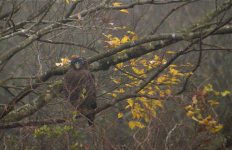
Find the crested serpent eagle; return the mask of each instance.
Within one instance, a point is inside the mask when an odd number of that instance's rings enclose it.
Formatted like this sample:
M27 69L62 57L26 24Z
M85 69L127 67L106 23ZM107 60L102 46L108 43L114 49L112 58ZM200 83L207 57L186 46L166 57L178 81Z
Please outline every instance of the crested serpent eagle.
M83 115L87 115L85 117L88 119L89 125L92 125L94 120L95 114L89 112L93 111L97 106L96 99L96 93L95 80L94 75L90 72L89 67L87 60L83 57L74 57L76 58L72 58L70 66L67 72L64 77L63 88L64 86L64 94L66 99L70 101L70 102L77 110L77 111Z

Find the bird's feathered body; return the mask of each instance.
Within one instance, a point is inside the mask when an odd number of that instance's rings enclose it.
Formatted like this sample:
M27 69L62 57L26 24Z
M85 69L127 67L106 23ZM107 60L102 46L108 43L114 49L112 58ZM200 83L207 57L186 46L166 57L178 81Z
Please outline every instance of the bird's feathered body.
M65 97L70 101L70 102L80 113L85 115L92 111L97 107L96 98L96 94L95 79L93 75L89 70L88 68L88 64L83 65L82 63L79 69L75 68L75 65L71 64L70 67L65 75L63 84ZM89 120L88 119L90 126L93 122L95 114L90 114L86 116Z

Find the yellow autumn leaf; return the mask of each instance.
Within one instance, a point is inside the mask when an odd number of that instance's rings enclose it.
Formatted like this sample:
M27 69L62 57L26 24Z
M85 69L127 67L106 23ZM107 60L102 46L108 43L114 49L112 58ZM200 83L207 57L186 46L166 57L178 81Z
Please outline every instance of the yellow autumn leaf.
M153 89L152 86L148 86L147 88L148 90L152 90Z
M209 123L209 121L207 120L203 120L199 121L199 124L204 125L208 125Z
M194 112L190 110L186 113L186 116L191 117L194 115Z
M178 66L176 64L172 64L171 63L170 67L174 68Z
M61 58L61 59L60 63L57 63L54 65L58 66L62 66L70 64L70 62L69 58L65 57L66 58Z
M166 51L166 54L176 54L176 52L172 51Z
M137 74L138 75L144 74L145 73L144 69L139 69L135 67L132 67L133 72Z
M227 90L226 90L222 92L221 91L221 96L225 97L226 96L230 94L231 94L231 92Z
M177 76L182 76L185 75L181 73L177 70L173 68L169 68L169 71L172 75Z
M128 106L133 107L134 103L134 100L133 99L129 99L127 100Z
M139 90L139 94L143 95L147 92L145 90L141 90L140 92Z
M155 88L156 90L160 91L160 90L159 86L155 86Z
M67 4L69 4L69 0L65 0Z
M188 72L183 74L186 76L194 75L193 74L193 72Z
M209 116L202 120L199 120L198 122L203 125L209 125L210 121L211 117L212 118L210 114Z
M129 121L128 125L130 129L133 129L137 127L140 128L144 128L145 127L141 122L137 121Z
M151 111L153 117L157 117L157 113L154 109L153 111Z
M210 120L212 121L209 121L209 125L214 126L218 123L214 120Z
M209 84L205 86L204 89L205 91L209 92L213 91L213 87L212 84Z
M205 119L209 120L213 118L212 117L211 115L208 115Z
M154 105L159 107L162 108L163 108L163 105L161 101L159 100L154 100L152 101Z
M118 6L121 6L123 4L119 2L115 2L111 4L116 7Z
M124 89L120 88L120 89L113 91L119 93L124 93L126 91Z
M62 62L65 66L65 64L69 64L70 63L70 59L66 57L65 58L61 58L61 64Z
M157 82L159 83L163 83L167 78L165 76L161 76L157 78Z
M133 118L134 118L138 119L143 118L143 114L141 113L140 109L132 109L131 111Z
M147 94L150 95L154 95L154 91L153 90L149 90Z
M125 13L129 13L130 12L126 9L122 9L118 11Z
M113 93L109 94L113 97L117 97L117 94Z
M106 38L110 39L112 36L113 35L109 34L102 33Z
M125 86L129 87L133 87L133 85L129 84L125 84Z
M193 104L197 104L198 102L196 95L195 94L192 98L192 102Z
M220 103L218 101L214 100L208 100L208 103L212 106L218 105Z
M143 59L139 60L139 63L143 65L144 67L146 65L147 61L146 59Z
M113 82L117 84L121 83L120 82L120 79L118 79L110 77Z
M162 64L166 64L167 62L167 60L163 59L162 62Z
M219 94L221 93L217 91L213 91L213 93L217 96L221 95Z
M125 91L125 90L121 88L120 90L119 88L119 93L124 93Z
M190 117L195 121L199 122L199 120L194 116Z
M122 44L127 42L131 40L130 39L128 36L124 36L121 40L121 42Z
M119 112L117 116L118 118L119 119L123 117L124 116L122 112Z
M185 110L193 110L193 109L192 105L189 105L185 107Z
M135 35L135 32L131 31L127 31L128 34Z
M63 66L63 63L55 63L55 64L57 67L62 66Z
M113 38L108 41L104 41L107 43L111 46L114 47L118 46L122 43L120 43L120 39L116 37Z
M155 61L159 61L160 59L161 58L157 55L155 55L154 58Z
M143 97L141 97L138 99L144 103L148 102L147 101L147 98Z
M210 132L212 133L216 133L223 129L223 125L219 124L220 125L217 125L212 128L210 128Z
M138 37L139 36L135 35L133 37L132 35L131 41L134 41L138 39Z
M171 83L173 84L177 84L177 82L181 81L177 78L173 77L172 79L171 77Z
M198 112L197 117L198 119L202 119L203 118L201 114L199 113Z
M176 75L177 75L179 71L173 68L169 68L171 74Z
M131 59L130 62L130 64L131 66L135 66L136 62L135 59Z
M117 66L115 67L122 68L123 68L124 64L123 63L119 63L115 65Z
M165 92L167 95L171 95L171 90L170 89L166 89Z

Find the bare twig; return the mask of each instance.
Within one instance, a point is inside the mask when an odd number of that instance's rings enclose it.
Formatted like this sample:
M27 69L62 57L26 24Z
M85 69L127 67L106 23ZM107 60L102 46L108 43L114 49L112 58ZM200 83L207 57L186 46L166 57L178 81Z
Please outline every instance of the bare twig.
M170 139L171 135L177 128L177 127L182 125L182 123L178 124L175 124L175 125L168 133L165 140L165 150L169 150L168 145L168 140Z

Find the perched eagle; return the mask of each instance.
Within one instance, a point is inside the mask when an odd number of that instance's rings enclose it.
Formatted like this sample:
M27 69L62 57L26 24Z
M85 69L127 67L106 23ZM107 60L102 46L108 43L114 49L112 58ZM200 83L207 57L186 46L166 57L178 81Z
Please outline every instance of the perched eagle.
M92 125L94 120L95 114L89 114L92 111L97 107L96 98L96 93L95 80L94 76L89 70L88 64L87 60L83 57L76 57L71 60L71 64L67 72L64 77L64 81L63 83L65 98L69 100L72 105L77 109L77 111L86 116L90 125Z

